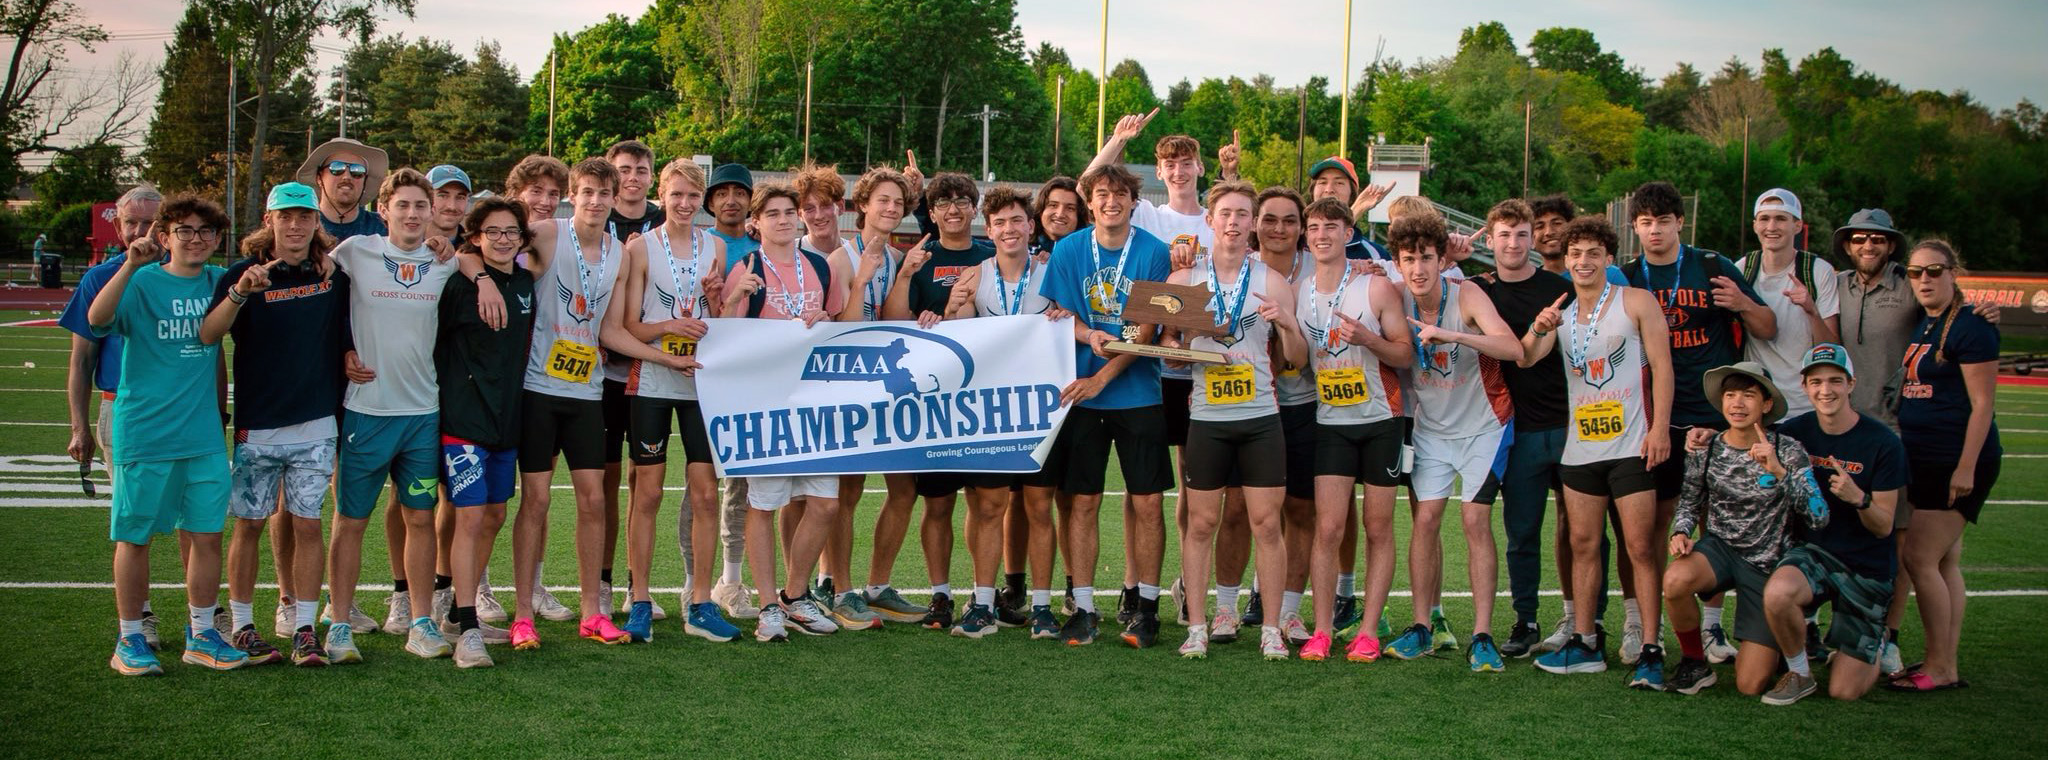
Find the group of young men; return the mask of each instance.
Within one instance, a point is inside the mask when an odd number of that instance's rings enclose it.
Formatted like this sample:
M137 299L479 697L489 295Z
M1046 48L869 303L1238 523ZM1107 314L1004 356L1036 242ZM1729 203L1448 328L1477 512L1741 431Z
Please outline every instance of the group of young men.
M1347 660L1414 659L1461 644L1443 609L1441 522L1455 495L1475 606L1466 653L1472 671L1498 671L1520 656L1555 674L1605 670L1608 531L1614 525L1626 616L1619 656L1634 687L1695 693L1732 657L1742 691L1785 704L1813 691L1817 604L1833 600L1834 696L1854 699L1878 678L1897 563L1892 520L1906 477L1902 448L1855 369L1899 363L1889 330L1844 334L1838 302L1858 276L1799 249L1800 201L1777 188L1756 199L1758 251L1736 260L1681 243L1682 199L1666 182L1639 187L1627 210L1642 256L1622 263L1618 232L1559 197L1496 204L1476 240L1458 235L1419 197L1395 202L1383 244L1368 240L1358 224L1393 188L1366 184L1340 156L1314 165L1309 196L1237 182L1235 142L1217 153L1221 180L1202 193L1203 151L1190 136L1166 136L1155 147L1167 203L1151 203L1119 155L1151 117L1126 116L1080 179L1054 178L1032 195L905 166L868 169L849 190L834 168L803 166L788 184L755 185L746 167L657 162L637 140L574 164L532 155L512 169L502 196L483 197L459 167L389 170L381 150L340 138L313 151L296 182L278 185L233 267L210 266L227 219L210 201L133 190L117 206L128 251L87 274L63 320L74 332L71 455L111 449L118 642L111 665L123 674L161 673L146 583L150 537L177 529L189 584L185 661L220 670L283 660L304 666L360 661L355 634L403 631L410 653L488 667L491 644L540 647L538 618L577 621L578 636L608 644L647 641L666 612L653 601L650 571L672 440L681 442L686 497L677 509L687 634L724 642L742 635L730 618L753 618L761 642L904 622L976 639L1008 626L1075 647L1095 641L1099 525L1111 452L1122 471L1125 564L1116 619L1122 642L1145 649L1159 638L1167 491L1178 489L1180 655L1198 659L1255 625L1264 658L1325 660L1340 643ZM695 344L722 318L918 322L1017 315L1072 321L1078 376L1061 397L1072 408L1040 473L887 473L864 584L850 570L862 476L747 477L718 482L697 401ZM1123 319L1137 281L1206 285L1217 331L1197 335ZM539 583L556 467L565 461L573 497L578 607L563 606ZM388 480L386 528L395 592L381 627L356 604L363 534ZM1396 557L1393 511L1397 487L1409 487L1411 624L1397 629L1385 617ZM918 499L930 601L914 604L894 587L893 570ZM251 619L264 523L279 575L274 648ZM511 609L498 602L485 569L514 492ZM1547 637L1536 617L1543 546L1553 544L1565 614ZM954 506L964 493L972 584L962 604L950 582ZM1494 639L1499 499L1514 623ZM1215 352L1224 362L1178 363L1113 350L1118 340ZM623 625L615 621L613 566L622 526L628 564ZM1703 614L1691 599L1736 590L1733 649L1715 596ZM226 612L216 601L225 518L232 517ZM235 340L233 416L227 413L222 338ZM1663 607L1684 657L1666 679ZM1052 606L1055 555L1065 560L1064 622ZM86 430L87 381L106 392L98 424ZM1468 277L1458 266L1478 242L1494 267ZM907 216L928 234L904 251L892 243ZM331 481L338 516L324 541L320 510ZM215 413L234 429L232 450L211 427ZM1367 564L1362 592L1356 579L1361 529ZM1541 527L1557 502L1555 538Z

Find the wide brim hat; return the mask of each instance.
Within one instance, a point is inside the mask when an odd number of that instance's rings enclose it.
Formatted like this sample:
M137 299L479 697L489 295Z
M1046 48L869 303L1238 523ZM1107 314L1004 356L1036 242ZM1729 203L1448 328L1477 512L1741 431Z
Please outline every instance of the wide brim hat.
M1724 380L1731 375L1744 375L1755 381L1763 394L1773 402L1770 409L1764 416L1762 424L1768 426L1783 418L1786 411L1786 400L1782 398L1767 369L1757 362L1743 361L1734 364L1713 368L1703 374L1703 394L1715 409L1720 409L1721 386Z
M347 151L362 156L367 170L364 180L365 195L372 196L378 191L388 170L388 155L382 150L349 138L333 138L316 147L298 169L295 180L318 188L318 175L335 153Z
M1850 234L1857 231L1882 233L1892 239L1894 255L1900 253L1904 246L1905 238L1903 233L1893 227L1894 222L1889 214L1882 209L1861 209L1851 216L1848 223L1836 229L1833 234L1833 248L1838 254L1846 252L1847 239Z

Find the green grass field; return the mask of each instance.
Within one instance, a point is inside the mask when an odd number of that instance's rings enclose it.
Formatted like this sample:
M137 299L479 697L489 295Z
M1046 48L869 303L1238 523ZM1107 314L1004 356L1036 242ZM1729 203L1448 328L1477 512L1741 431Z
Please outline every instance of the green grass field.
M1965 533L1964 571L1973 593L1960 658L1971 688L1923 697L1876 692L1858 704L1814 697L1791 708L1770 708L1734 692L1731 675L1697 698L1626 690L1618 666L1603 675L1552 677L1517 659L1504 674L1469 674L1462 656L1409 662L1263 662L1251 640L1216 647L1207 661L1181 662L1173 651L1184 632L1169 622L1155 649L1134 651L1109 638L1079 650L1029 639L1016 629L976 642L903 626L767 646L744 640L719 646L682 634L679 616L659 623L651 645L604 647L574 638L574 623L539 623L545 647L535 653L493 648L499 667L471 672L406 654L394 635L360 636L367 665L316 670L270 667L218 674L176 662L182 592L163 587L152 594L165 619L165 677L125 679L107 669L113 621L105 497L86 503L68 467L24 458L63 455L66 333L47 328L0 329L0 575L0 756L276 756L282 753L449 756L932 756L955 752L999 756L1563 756L1878 757L1966 750L1980 757L2048 757L2035 707L2048 693L2048 672L2025 653L2048 618L2048 490L2048 389L2002 389L1998 403L2008 461L1983 521ZM566 475L558 475L546 581L559 589L575 584ZM363 607L380 619L389 587L381 518L365 540ZM681 585L670 494L659 523L654 586ZM1121 571L1119 519L1103 524L1101 584L1112 588ZM1446 590L1467 589L1459 529L1446 525ZM897 586L925 587L925 562L912 536L896 568ZM152 578L162 585L179 581L174 540L161 540L153 553ZM879 497L861 503L854 570L864 582L868 536ZM1469 633L1472 600L1452 595L1445 606L1458 631ZM956 587L970 585L965 549L956 549L949 575ZM494 577L510 579L508 529L494 556ZM275 591L257 593L257 624L267 635ZM1903 642L1908 661L1919 653L1918 619L1908 615ZM1512 623L1504 568L1495 633ZM1396 623L1408 616L1408 598L1397 595L1389 609ZM1553 593L1540 614L1546 628L1560 613ZM1619 632L1622 609L1615 603L1605 625ZM1544 589L1557 588L1547 547ZM672 592L660 598L674 616L681 606ZM1169 549L1167 578L1174 577L1178 553ZM261 581L274 581L266 549Z

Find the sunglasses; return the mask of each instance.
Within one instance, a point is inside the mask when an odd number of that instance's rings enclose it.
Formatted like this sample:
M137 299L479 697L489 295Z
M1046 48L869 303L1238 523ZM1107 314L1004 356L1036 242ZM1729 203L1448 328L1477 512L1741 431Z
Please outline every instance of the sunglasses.
M326 167L326 171L332 176L340 176L344 174L357 178L364 177L367 173L367 168L364 164L347 162L336 160L330 162Z
M1859 245L1883 243L1890 243L1890 237L1880 233L1852 233L1847 239L1851 245Z
M1946 265L1938 264L1923 266L1905 266L1905 273L1908 279L1937 279L1948 273L1950 268Z

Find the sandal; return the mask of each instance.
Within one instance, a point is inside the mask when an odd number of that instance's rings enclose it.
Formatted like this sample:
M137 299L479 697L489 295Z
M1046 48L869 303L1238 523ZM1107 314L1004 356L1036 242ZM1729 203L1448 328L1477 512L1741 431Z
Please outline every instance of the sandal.
M1945 684L1936 684L1931 677L1922 672L1916 671L1898 679L1889 682L1885 685L1886 689L1899 692L1924 693L1965 688L1969 685L1967 681L1961 679Z

